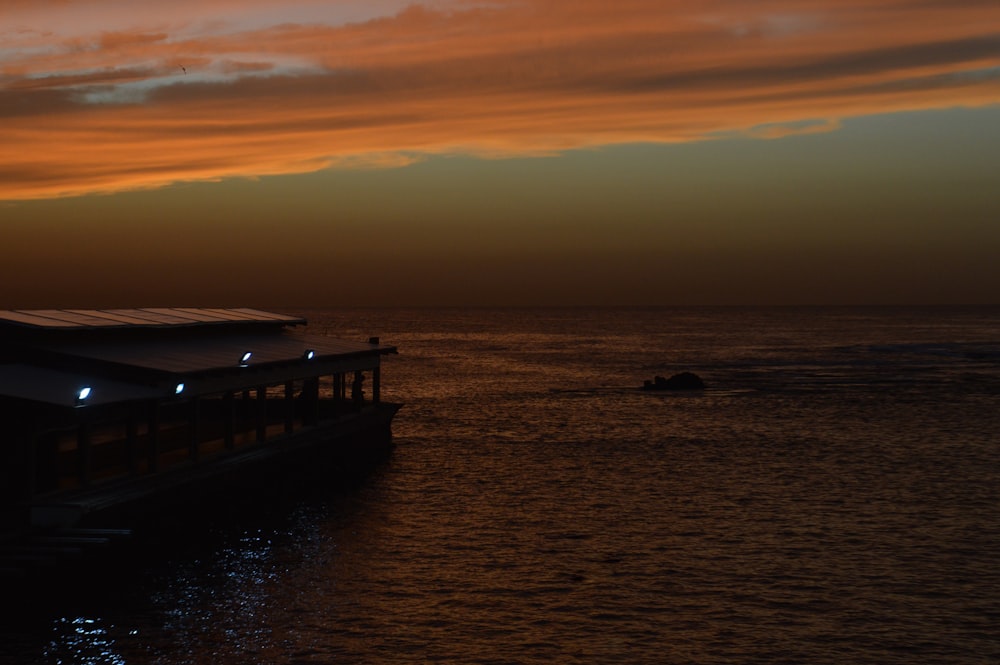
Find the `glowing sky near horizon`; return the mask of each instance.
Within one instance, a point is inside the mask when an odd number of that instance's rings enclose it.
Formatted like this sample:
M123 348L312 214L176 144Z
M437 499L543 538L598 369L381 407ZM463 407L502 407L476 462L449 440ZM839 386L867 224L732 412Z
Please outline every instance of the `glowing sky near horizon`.
M850 223L821 211L849 199L860 208L878 194L871 178L896 183L885 191L887 227L899 234L898 217L914 215L898 183L942 192L930 210L955 202L974 222L967 250L980 251L998 238L985 221L997 213L995 159L975 146L1000 146L1000 3L990 0L616 0L435 1L179 0L169 3L110 0L7 0L0 17L0 193L10 246L43 262L56 260L30 220L44 213L51 224L88 223L98 247L123 241L105 235L116 210L137 207L136 191L162 207L187 197L208 198L207 208L241 215L239 202L298 188L297 221L262 220L255 226L256 254L269 244L269 223L368 247L349 233L360 219L417 249L392 248L401 265L485 255L506 266L544 249L586 272L584 256L614 248L622 266L631 261L619 238L643 235L642 251L694 247L708 258L716 236L720 253L792 251L795 238L812 252L825 243L844 248L865 244ZM981 135L968 153L928 154L926 165L867 154L863 129L869 118L919 115L935 137L967 130L954 123L974 122ZM692 195L742 156L784 149L759 145L773 142L790 147L778 170L751 166L745 182L721 194L733 205L718 209L718 194ZM302 187L327 173L319 189L350 180L360 189L407 202L405 209L349 207L350 195L303 209ZM655 213L634 202L653 199L671 184L652 178L642 190L643 172L672 172L680 155L703 180L673 173L686 186L664 227L651 228ZM796 210L777 181L809 172L855 188L823 191ZM523 204L494 219L490 190L515 182L527 158L548 186L528 195L535 183L510 184ZM432 200L415 200L408 192L415 186L432 187L455 159L466 169L463 191ZM590 219L558 182L569 177L603 192L604 221ZM626 167L637 176L630 185L601 170L630 152L628 146L661 146ZM927 251L949 237L944 221L916 217ZM208 274L213 252L173 248L197 274ZM234 194L234 182L254 183L267 176L287 178ZM449 278L440 275L417 300L430 302ZM859 169L872 177L855 182L844 164L877 161ZM564 225L576 231L563 247L549 241ZM811 151L821 148L839 156L832 166ZM957 282L941 299L960 299L963 287ZM205 212L204 225L218 229L217 215ZM892 124L874 139L892 142ZM184 190L181 183L203 183L210 189ZM735 216L762 233L736 228ZM145 221L151 230L177 222ZM602 168L593 151L610 154ZM76 201L73 214L58 200ZM519 227L518 216L538 223ZM512 270L496 268L497 281Z

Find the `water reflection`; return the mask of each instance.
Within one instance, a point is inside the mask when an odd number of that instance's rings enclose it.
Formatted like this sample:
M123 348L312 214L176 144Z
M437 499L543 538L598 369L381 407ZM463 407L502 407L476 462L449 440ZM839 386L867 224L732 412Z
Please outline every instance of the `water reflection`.
M268 650L272 645L268 611L272 588L280 573L275 564L273 534L258 529L241 534L233 543L210 553L210 557L172 565L163 571L165 581L151 597L151 613L162 617L162 626L171 636L175 648L180 645L210 645L214 653L232 655L256 653Z
M53 626L54 635L45 652L46 661L56 663L72 663L82 665L125 665L127 661L120 653L112 633L116 629L113 625L106 627L101 619L76 617L56 619ZM139 633L136 629L127 630L127 636L134 636Z
M182 663L286 663L290 656L307 659L326 653L321 636L325 632L315 612L317 599L335 591L328 569L357 536L355 520L368 492L359 488L284 500L272 497L264 503L245 504L201 520L161 524L139 538L115 563L105 563L71 579L52 580L26 593L23 600L26 610L0 621L0 642L4 643L0 663L16 665L90 664L171 665Z

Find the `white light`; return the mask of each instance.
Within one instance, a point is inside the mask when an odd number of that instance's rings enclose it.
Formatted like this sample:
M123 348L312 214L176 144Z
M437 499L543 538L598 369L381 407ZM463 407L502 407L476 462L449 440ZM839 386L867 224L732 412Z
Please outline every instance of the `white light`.
M307 360L312 360L315 356L315 351L311 349L308 349L304 354L304 358Z
M183 382L179 383L175 386L175 394L178 395L182 394L185 389L185 385Z
M240 362L240 366L246 366L252 356L252 352L246 350L241 357Z
M83 386L85 387L80 388L77 394L77 400L82 401L87 399L90 395L92 391L91 387L87 386Z

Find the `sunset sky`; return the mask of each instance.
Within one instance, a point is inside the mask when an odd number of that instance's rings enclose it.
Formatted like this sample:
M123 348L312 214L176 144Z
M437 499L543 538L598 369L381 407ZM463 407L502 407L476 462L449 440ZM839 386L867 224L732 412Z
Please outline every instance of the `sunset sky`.
M1 0L0 18L0 309L41 307L614 304L911 304L1000 302L1000 3L996 0L342 0Z

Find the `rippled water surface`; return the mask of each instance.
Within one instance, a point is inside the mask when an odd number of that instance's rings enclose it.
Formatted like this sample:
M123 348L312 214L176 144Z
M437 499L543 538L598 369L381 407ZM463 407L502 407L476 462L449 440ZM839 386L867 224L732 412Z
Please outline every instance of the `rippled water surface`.
M6 619L0 633L10 663L683 663L1000 663L1000 309L977 309L319 310L305 313L313 330L362 340L373 334L401 349L383 368L384 398L407 403L393 427L398 445L391 459L355 486L240 502L204 521L147 534L124 561L77 589L61 591ZM710 385L703 394L666 394L637 391L644 378L694 370Z

